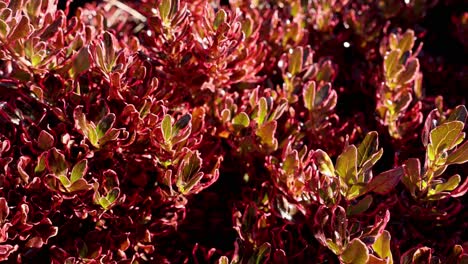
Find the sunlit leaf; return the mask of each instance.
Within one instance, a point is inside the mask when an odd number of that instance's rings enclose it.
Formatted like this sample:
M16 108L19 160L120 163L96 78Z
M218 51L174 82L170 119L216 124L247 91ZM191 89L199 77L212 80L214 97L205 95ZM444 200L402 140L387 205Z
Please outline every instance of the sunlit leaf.
M170 142L170 141L172 138L172 118L170 115L166 114L163 119L161 125L161 130L163 138L165 142Z
M277 141L274 137L277 125L276 121L270 121L257 128L256 135L260 137L261 143L273 148L274 149L276 149L277 145Z
M433 149L434 155L438 155L438 154L453 148L463 140L464 136L462 132L464 125L461 121L452 121L443 124L437 127L431 131L430 136L430 141Z
M444 183L438 184L435 186L434 193L437 194L437 193L451 191L457 188L461 181L461 179L460 175L457 174L452 176Z
M72 183L83 177L86 172L88 168L88 162L85 158L84 160L82 160L75 165L72 170L70 180Z
M468 141L466 141L454 151L448 155L446 162L446 164L462 164L468 162Z
M291 55L289 60L288 71L293 76L300 72L302 69L303 52L303 48L299 46L294 49Z
M369 258L369 254L366 246L361 240L357 239L353 239L348 245L347 247L341 255L340 258L343 262L343 263L352 264L366 264Z
M404 53L411 50L414 44L415 39L414 32L413 30L409 29L403 34L398 44L398 47L401 51L401 53Z
M398 60L400 52L399 50L393 50L386 55L384 59L384 65L385 75L387 79L393 78L395 73L397 72Z
M113 113L109 114L108 114L101 119L97 125L96 130L97 135L98 139L102 138L113 125L115 121L116 117L115 114L111 114Z
M218 29L220 25L226 21L227 14L226 13L223 9L220 9L216 14L216 16L213 23L213 27L216 31Z
M258 111L256 120L259 125L263 124L266 119L268 108L266 98L262 97L263 98L260 98L258 107Z
M248 115L244 112L242 112L238 114L233 118L232 123L235 126L242 128L248 127L250 123L250 119Z
M361 167L365 161L366 162L368 160L369 156L376 152L378 148L378 133L374 131L368 133L362 142L358 147L357 152L358 150L358 154L357 163L359 167Z
M377 237L377 238L372 246L373 250L377 253L379 257L384 259L388 259L390 261L387 263L391 264L393 263L393 259L390 247L391 236L389 232L385 230Z
M106 196L106 198L110 203L114 203L119 196L120 194L120 189L117 187L113 188L111 191L110 190Z
M315 97L316 87L316 83L313 81L312 81L305 85L304 86L303 91L303 95L304 105L306 109L311 110L314 108Z
M342 154L339 155L336 162L336 173L347 183L357 183L357 149L354 145L350 145L344 149Z
M319 149L314 153L314 156L318 164L319 171L324 175L332 177L333 176L335 176L335 169L331 160L327 153Z

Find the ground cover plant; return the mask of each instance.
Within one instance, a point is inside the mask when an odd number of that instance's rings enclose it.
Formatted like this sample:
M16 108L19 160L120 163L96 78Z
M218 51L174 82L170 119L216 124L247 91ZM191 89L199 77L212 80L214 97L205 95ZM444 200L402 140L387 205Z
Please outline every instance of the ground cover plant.
M36 0L0 0L0 263L345 263L349 264L408 263L468 263L468 212L466 208L468 145L466 138L466 62L468 14L463 8L463 1L443 0L241 0L219 1L198 0L78 1Z

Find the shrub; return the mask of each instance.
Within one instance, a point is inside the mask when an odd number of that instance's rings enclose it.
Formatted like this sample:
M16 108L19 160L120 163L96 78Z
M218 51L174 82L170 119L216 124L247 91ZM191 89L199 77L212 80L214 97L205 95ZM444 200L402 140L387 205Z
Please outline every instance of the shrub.
M459 3L418 0L398 1L327 0L209 1L152 0L91 2L80 7L52 0L0 0L0 261L7 263L404 263L466 263L468 259L464 197L468 189L467 169L468 147L464 132L467 115L464 93L464 62L440 52L439 45L450 43L466 48L464 33L468 24L466 13L456 11ZM431 18L446 18L451 28L444 32L427 24ZM423 49L422 39L430 44Z

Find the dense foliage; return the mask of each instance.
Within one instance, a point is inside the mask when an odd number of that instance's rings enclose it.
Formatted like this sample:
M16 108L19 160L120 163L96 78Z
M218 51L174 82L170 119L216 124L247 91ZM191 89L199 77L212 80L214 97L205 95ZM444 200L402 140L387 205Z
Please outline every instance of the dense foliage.
M0 261L7 263L223 263L468 263L466 207L468 143L465 139L466 106L466 67L461 57L466 56L468 16L455 1L419 0L231 0L227 2L200 0L177 0L103 1L81 4L51 0L0 0ZM460 53L452 58L446 49Z

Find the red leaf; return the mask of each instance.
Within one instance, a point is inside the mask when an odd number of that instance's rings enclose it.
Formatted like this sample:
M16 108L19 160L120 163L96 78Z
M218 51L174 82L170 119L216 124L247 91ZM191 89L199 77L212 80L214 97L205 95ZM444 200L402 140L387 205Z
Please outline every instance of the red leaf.
M385 194L389 193L398 183L403 175L404 171L404 166L402 166L382 173L373 178L367 187L368 191L372 191L376 193L384 195Z

